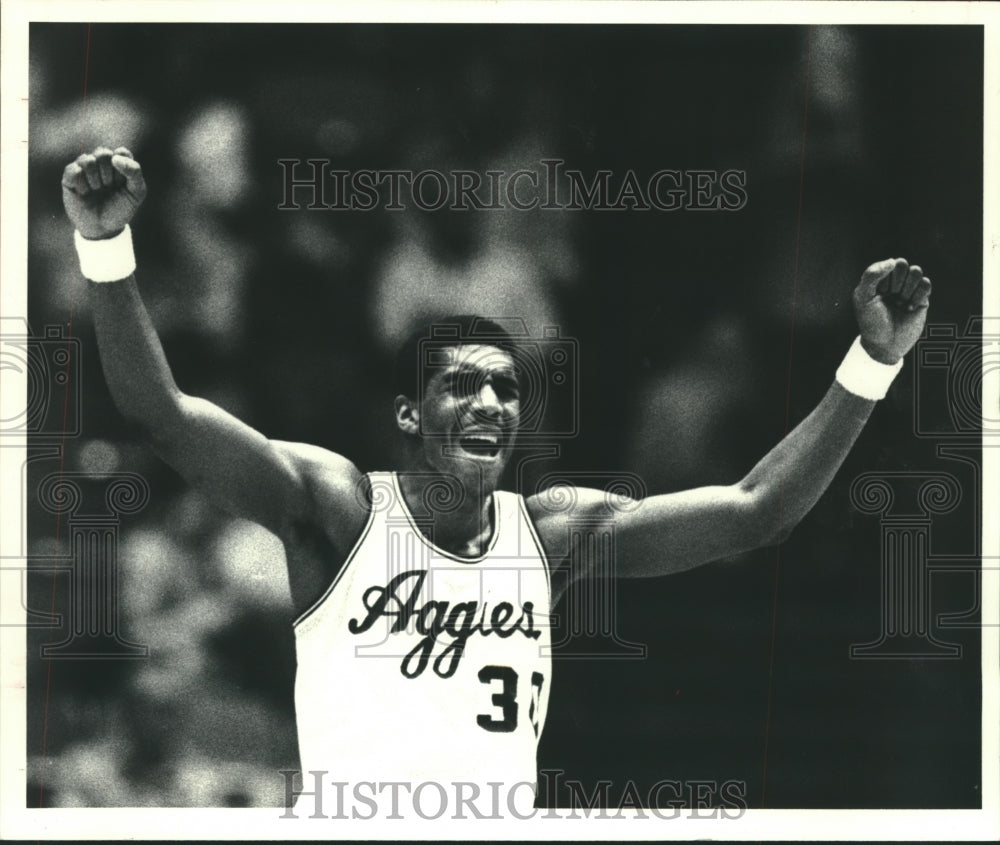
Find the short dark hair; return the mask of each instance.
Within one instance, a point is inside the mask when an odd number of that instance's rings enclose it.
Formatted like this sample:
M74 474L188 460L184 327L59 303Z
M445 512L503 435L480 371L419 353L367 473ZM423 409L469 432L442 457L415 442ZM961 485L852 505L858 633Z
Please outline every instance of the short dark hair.
M512 352L516 346L514 339L504 327L494 320L476 315L459 314L440 317L413 330L399 346L395 359L393 378L393 385L396 395L402 394L417 401L423 398L417 394L426 384L432 374L428 369L426 361L421 360L421 350L428 340L443 348L474 344L492 346Z

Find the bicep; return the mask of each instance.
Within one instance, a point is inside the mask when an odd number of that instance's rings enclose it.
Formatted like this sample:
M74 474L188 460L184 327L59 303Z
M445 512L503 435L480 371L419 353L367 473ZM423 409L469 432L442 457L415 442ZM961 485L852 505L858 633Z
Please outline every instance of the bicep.
M277 533L296 515L306 507L308 499L304 480L296 461L288 451L216 405L196 397L182 396L177 399L175 410L149 437L153 449L184 478L203 492L215 503L237 516L252 520Z
M680 492L635 499L612 497L602 491L577 488L569 495L548 491L531 499L529 505L533 512L544 547L556 570L566 574L560 581L565 584L577 578L598 575L617 577L648 577L672 574L761 546L762 530L753 495L739 485L703 487ZM554 503L572 502L567 508L546 507L547 499ZM588 534L588 538L574 537L582 531Z
M621 577L647 577L675 573L756 548L760 545L764 527L757 516L754 497L739 485L702 487L686 491L648 497L632 503L632 507L609 517L615 536L615 571Z

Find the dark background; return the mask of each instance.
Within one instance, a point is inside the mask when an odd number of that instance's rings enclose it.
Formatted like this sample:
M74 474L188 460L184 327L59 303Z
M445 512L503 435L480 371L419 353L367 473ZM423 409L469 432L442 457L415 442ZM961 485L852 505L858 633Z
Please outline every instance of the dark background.
M45 661L39 646L66 634L41 627L29 633L29 806L248 804L281 802L280 769L297 766L291 693L295 660L280 545L269 534L209 506L127 432L105 389L58 187L62 166L99 143L129 145L143 165L151 192L134 226L141 287L181 389L214 400L273 438L314 442L349 456L363 470L388 468L392 451L388 354L408 322L425 314L471 310L524 316L533 332L551 323L579 342L579 436L559 441L560 460L531 466L525 488L555 469L605 479L630 471L653 493L737 480L820 399L856 331L849 294L867 263L892 255L920 263L935 284L931 320L963 329L981 308L983 31L975 27L856 27L32 24L31 34L29 319L34 329L58 324L81 341L82 432L65 443L65 470L90 473L139 472L153 491L142 513L123 518L118 542L121 628L128 640L150 646L151 658L133 661ZM539 765L587 785L609 779L612 805L631 778L643 794L659 779L742 781L749 807L970 808L980 804L980 657L978 629L934 631L964 651L953 660L851 660L848 646L877 639L880 628L880 521L851 507L849 485L863 471L951 471L966 491L960 506L934 522L931 555L974 555L977 504L971 467L936 455L942 438L917 438L914 408L920 368L910 360L828 492L785 545L668 578L616 583L614 626L620 640L648 645L645 660L614 659L610 643L574 636L557 661ZM589 175L603 168L647 176L660 169L746 170L748 203L736 212L283 211L280 159L315 156L342 168L537 169L542 158L560 158ZM36 506L33 487L57 462L40 459L29 468L29 552L39 560L66 553L68 525ZM975 604L971 574L933 575L933 612L959 612ZM31 607L66 609L66 583L38 573L28 590ZM564 633L572 623L573 591L559 608Z

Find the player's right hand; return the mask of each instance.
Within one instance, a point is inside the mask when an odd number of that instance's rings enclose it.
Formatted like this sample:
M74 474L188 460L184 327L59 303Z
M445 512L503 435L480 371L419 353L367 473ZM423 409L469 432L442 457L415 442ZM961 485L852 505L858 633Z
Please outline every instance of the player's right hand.
M147 190L141 168L127 148L119 147L114 150L100 146L91 153L81 155L64 169L62 179L63 204L69 219L85 239L102 239L116 236L128 224L146 196Z

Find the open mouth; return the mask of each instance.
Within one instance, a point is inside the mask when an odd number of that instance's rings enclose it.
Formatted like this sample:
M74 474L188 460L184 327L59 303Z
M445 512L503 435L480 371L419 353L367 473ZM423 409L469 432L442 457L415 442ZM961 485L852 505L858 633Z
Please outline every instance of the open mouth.
M492 459L499 455L501 446L499 436L495 434L482 432L467 433L460 436L458 442L463 451L473 456Z

